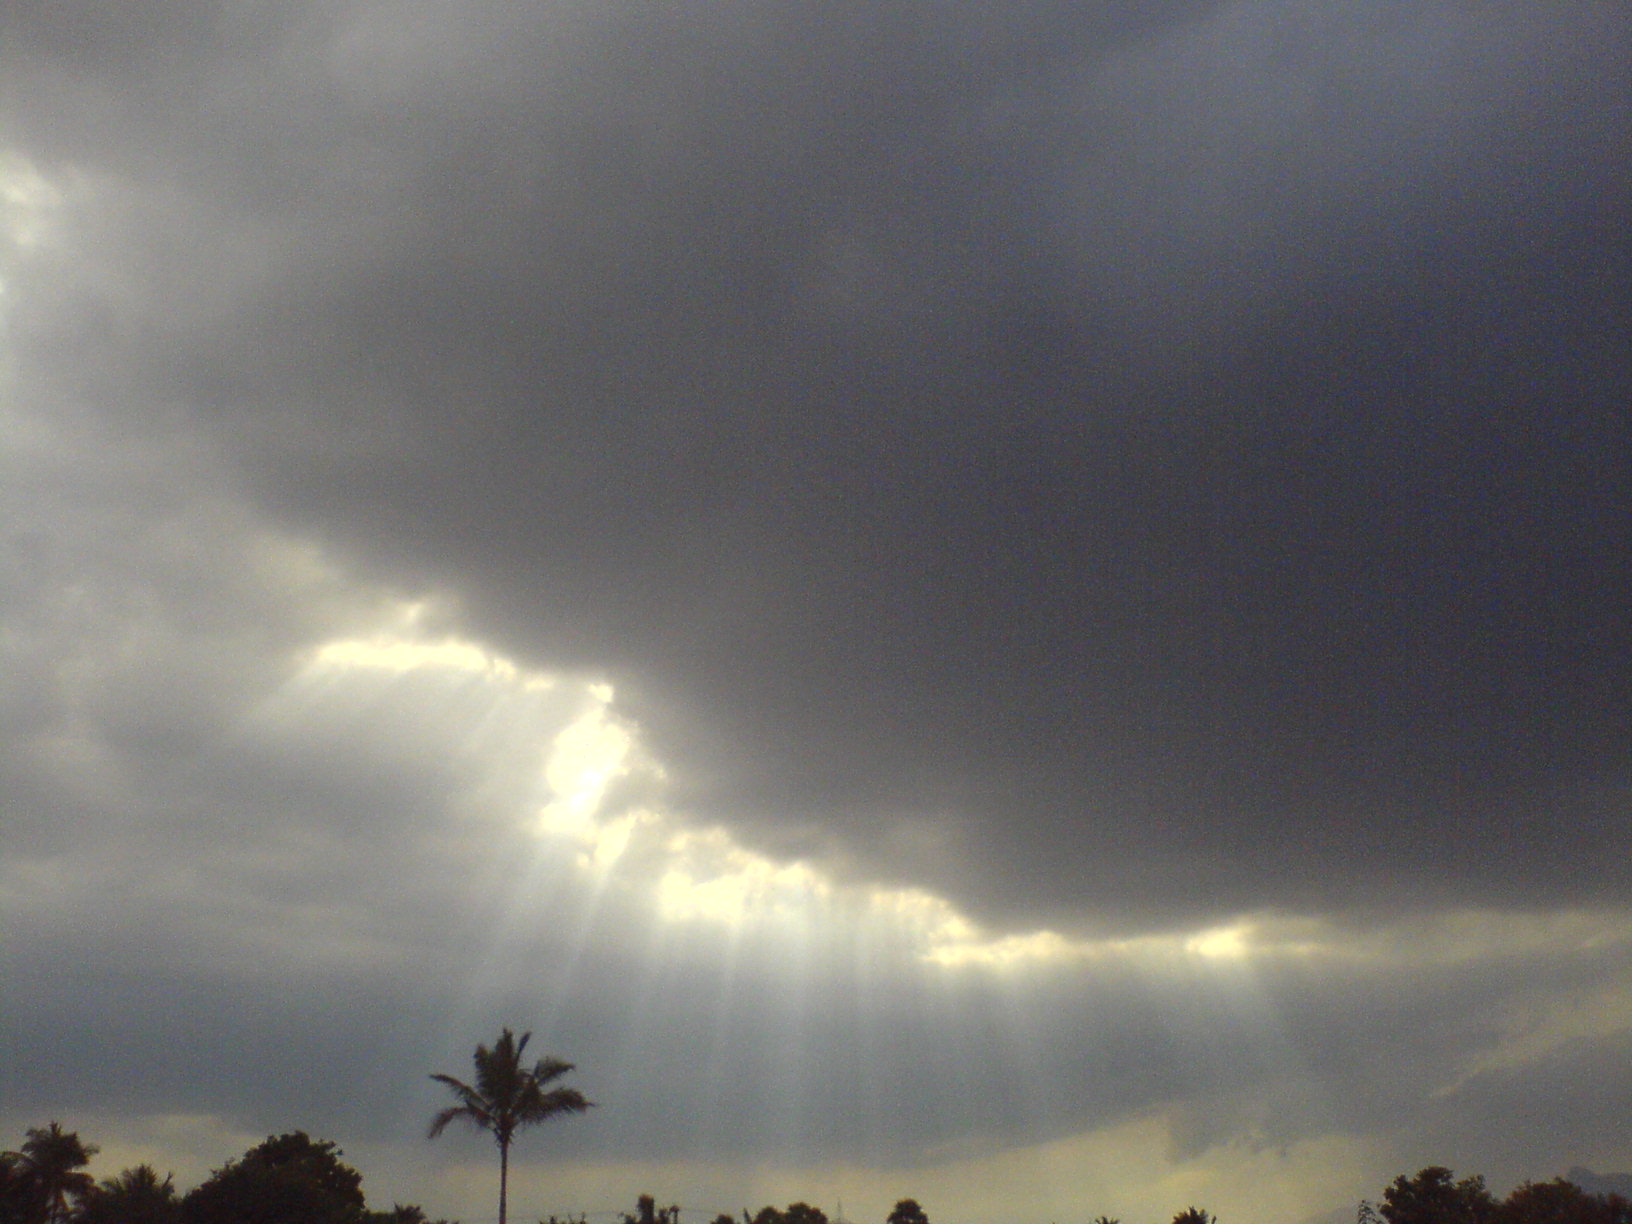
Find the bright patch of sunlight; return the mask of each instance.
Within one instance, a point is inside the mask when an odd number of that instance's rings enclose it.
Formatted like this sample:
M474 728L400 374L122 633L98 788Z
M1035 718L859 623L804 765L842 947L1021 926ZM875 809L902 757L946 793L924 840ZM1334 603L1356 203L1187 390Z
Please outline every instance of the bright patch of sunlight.
M63 205L63 193L39 172L31 162L15 152L0 152L0 242L6 249L25 252L44 246L53 235L54 215Z
M670 922L703 919L730 924L746 918L803 913L813 904L831 899L835 891L830 881L819 871L802 862L780 864L742 848L725 830L714 828L700 831L682 830L671 835L666 846L671 862L658 881L657 894L658 915Z
M513 663L471 642L449 637L436 641L410 640L382 634L370 639L349 639L328 643L315 652L314 661L317 666L347 669L375 670L398 674L427 669L484 675L500 683L521 683L524 688L546 689L554 686L554 678L534 675L523 677Z
M603 877L618 864L644 830L661 838L666 825L662 814L645 807L609 812L608 797L612 787L637 769L660 781L663 772L640 756L636 729L610 712L615 690L606 683L592 683L583 687L590 706L554 736L546 757L543 777L551 799L538 811L536 828L541 835L567 838L578 845L577 866Z
M1058 963L1082 958L1084 950L1055 932L1046 930L1000 936L989 934L963 915L946 899L921 889L872 889L867 896L867 906L874 918L894 924L915 948L920 961L948 968L971 966L999 968L1030 964Z
M591 835L609 785L624 772L635 742L632 731L608 715L609 690L595 685L591 693L596 703L554 737L543 772L552 797L538 817L541 831L584 837Z
M416 672L438 672L478 678L498 688L514 688L523 691L549 691L559 684L555 676L521 669L511 660L474 641L449 633L436 637L427 636L424 629L430 620L443 618L447 610L434 608L428 600L395 601L386 612L386 624L371 635L340 638L324 643L311 652L307 670L366 671L400 676ZM307 575L320 573L326 568L320 555L285 546L277 560ZM604 686L589 686L597 696Z
M975 965L993 968L1009 967L1026 964L1060 963L1083 958L1082 949L1055 932L1046 929L1024 934L995 938L969 938L933 944L921 956L926 962L947 966Z
M942 899L925 893L902 892L875 896L874 905L905 914L914 911L924 947L920 955L924 961L949 967L974 966L997 968L1112 959L1134 959L1144 962L1195 960L1217 962L1243 960L1257 949L1252 937L1258 928L1249 920L1188 934L1137 937L1133 939L1073 940L1048 929L998 936L977 928Z
M1184 947L1187 952L1208 960L1239 960L1245 958L1250 952L1248 941L1254 930L1252 923L1243 921L1233 925L1205 930L1185 940Z

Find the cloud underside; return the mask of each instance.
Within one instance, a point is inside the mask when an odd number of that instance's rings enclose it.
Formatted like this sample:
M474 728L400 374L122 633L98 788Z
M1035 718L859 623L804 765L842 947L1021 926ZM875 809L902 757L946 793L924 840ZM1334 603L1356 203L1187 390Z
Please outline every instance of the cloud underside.
M918 1168L1159 1138L1166 1169L1221 1168L1219 1152L1297 1150L1350 1172L1445 1142L1515 1178L1632 1159L1611 1143L1632 1024L1627 816L1628 226L1624 23L1614 5L1242 3L1125 6L759 7L624 11L584 5L55 6L8 19L0 109L0 774L6 806L0 885L0 1022L28 1038L0 1082L17 1127L70 1107L261 1128L346 1126L386 1152L433 1104L424 1071L452 1071L499 1017L542 1030L612 1105L551 1135L552 1160ZM44 1032L99 1056L71 1065L40 1047Z

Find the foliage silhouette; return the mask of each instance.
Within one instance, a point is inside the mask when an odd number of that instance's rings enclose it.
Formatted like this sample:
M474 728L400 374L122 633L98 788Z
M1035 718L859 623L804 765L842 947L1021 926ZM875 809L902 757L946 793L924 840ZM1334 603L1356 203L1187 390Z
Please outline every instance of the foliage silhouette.
M1360 1202L1356 1224L1572 1224L1632 1224L1632 1202L1616 1194L1594 1194L1561 1177L1545 1183L1525 1182L1499 1202L1490 1194L1482 1177L1476 1176L1455 1180L1452 1172L1443 1166L1429 1166L1410 1176L1400 1175L1385 1191L1380 1203Z
M179 1198L170 1178L143 1163L96 1184L84 1170L96 1148L55 1122L30 1130L18 1151L0 1151L0 1224L431 1224L420 1207L396 1205L389 1211L367 1211L358 1172L341 1161L342 1151L331 1141L316 1141L299 1131L269 1138L224 1165L186 1196ZM1618 1193L1620 1180L1577 1168L1570 1172L1599 1193L1567 1178L1524 1183L1498 1201L1480 1176L1457 1179L1447 1167L1431 1166L1394 1179L1377 1202L1361 1201L1356 1224L1632 1224L1632 1201ZM483 1086L483 1069L534 1079L533 1091L545 1099L585 1101L571 1089L546 1090L543 1086L572 1068L547 1058L528 1070L520 1065L526 1034L519 1041L506 1029L492 1052L478 1046L478 1088L459 1085L474 1094ZM829 1224L824 1211L797 1201L782 1210L767 1205L754 1214L742 1211L740 1224ZM618 1213L622 1224L680 1224L679 1206L659 1207L651 1195L641 1194L634 1214ZM900 1199L884 1224L929 1224L916 1199ZM470 1103L461 1093L459 1105L442 1112L435 1133L459 1116L492 1130L466 1113ZM1173 1224L1217 1224L1213 1215L1191 1206L1174 1217ZM549 1217L547 1224L585 1224L585 1216ZM710 1224L738 1224L733 1217L721 1212ZM1115 1219L1099 1215L1093 1224L1119 1224ZM527 1123L518 1116L509 1134ZM505 1200L501 1159L501 1206ZM435 1076L451 1086L460 1082ZM563 1109L546 1109L543 1118Z
M637 1201L636 1214L620 1213L621 1224L678 1224L681 1209L676 1205L658 1209L654 1197L648 1194L641 1194Z
M1450 1170L1441 1166L1430 1166L1409 1177L1401 1175L1386 1189L1377 1210L1386 1224L1491 1224L1497 1204L1486 1188L1482 1175L1454 1181Z
M375 1211L365 1212L363 1218L364 1224L432 1224L421 1207L414 1205L395 1204L390 1211ZM433 1224L450 1224L445 1220L439 1220Z
M1595 1195L1563 1178L1543 1183L1525 1182L1515 1189L1498 1206L1495 1213L1496 1224L1632 1224L1632 1203L1617 1195Z
M14 1152L0 1152L0 1224L23 1224L28 1197L28 1189L20 1155Z
M85 1197L75 1218L75 1224L176 1224L181 1218L180 1200L172 1183L171 1174L161 1178L150 1164L141 1164L103 1181Z
M83 1170L98 1149L82 1142L76 1132L66 1131L54 1120L45 1127L27 1129L21 1149L0 1155L0 1220L7 1224L63 1224L70 1219L75 1205L94 1189L94 1179Z
M430 1076L450 1089L459 1103L440 1111L429 1124L428 1137L437 1138L450 1123L460 1119L492 1134L500 1152L499 1224L507 1224L508 1153L516 1131L562 1113L580 1113L593 1106L576 1089L547 1086L576 1068L572 1064L551 1058L539 1059L531 1069L522 1065L522 1055L532 1034L524 1033L518 1041L506 1027L492 1049L479 1043L474 1055L475 1086L441 1073Z
M97 1183L82 1169L96 1149L56 1123L29 1131L21 1150L0 1152L0 1224L431 1224L421 1207L396 1205L390 1211L366 1211L359 1173L338 1159L342 1154L333 1142L314 1141L301 1131L270 1138L222 1166L185 1197L178 1196L171 1174L162 1176L150 1165L143 1163Z
M780 1210L767 1204L751 1216L745 1209L743 1213L744 1224L828 1224L828 1218L822 1210L801 1201L789 1204L788 1208Z
M359 1172L340 1161L341 1150L331 1141L314 1141L302 1131L271 1137L213 1173L211 1177L184 1197L181 1212L184 1224L358 1224L366 1213Z

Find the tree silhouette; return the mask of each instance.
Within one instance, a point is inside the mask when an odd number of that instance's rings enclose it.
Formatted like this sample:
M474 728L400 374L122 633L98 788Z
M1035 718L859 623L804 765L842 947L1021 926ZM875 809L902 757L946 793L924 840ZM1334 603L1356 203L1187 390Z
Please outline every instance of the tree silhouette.
M9 1151L0 1151L0 1224L26 1224L31 1214L32 1200L31 1187L27 1179L24 1161L20 1153Z
M1494 1215L1495 1224L1624 1224L1632 1219L1632 1204L1614 1195L1602 1196L1590 1194L1574 1183L1561 1177L1544 1183L1526 1182L1515 1188L1497 1208Z
M475 1086L441 1073L430 1077L450 1089L459 1103L440 1111L429 1124L428 1137L436 1139L451 1122L460 1119L492 1134L501 1154L499 1224L507 1224L508 1151L517 1130L563 1113L581 1113L592 1106L576 1089L546 1086L575 1069L573 1065L553 1058L540 1059L532 1068L523 1067L521 1059L531 1034L525 1032L518 1041L507 1027L492 1048L479 1044L474 1054Z
M801 1201L790 1204L783 1211L767 1204L751 1217L745 1208L743 1212L743 1224L828 1224L828 1218L823 1210Z
M423 1209L417 1205L394 1204L390 1211L367 1211L362 1218L365 1224L432 1224ZM435 1224L448 1224L447 1220L440 1220Z
M620 1213L621 1224L678 1224L680 1209L678 1205L661 1208L657 1208L655 1198L649 1194L638 1195L636 1214Z
M1401 1175L1386 1189L1376 1212L1389 1224L1487 1224L1494 1218L1496 1203L1486 1188L1482 1175L1454 1181L1451 1170L1440 1166L1430 1166L1409 1177Z
M338 1158L343 1154L333 1141L314 1141L303 1131L268 1138L236 1160L231 1160L183 1198L181 1215L186 1224L357 1224L366 1209L360 1174Z
M1171 1224L1216 1224L1216 1219L1203 1209L1192 1206L1177 1214Z
M928 1217L916 1200L910 1198L897 1201L886 1219L886 1224L929 1224Z
M43 1128L30 1128L19 1151L6 1154L0 1172L5 1212L28 1224L61 1224L70 1217L70 1202L76 1203L94 1188L94 1180L84 1169L97 1148L83 1143L75 1132L65 1131L58 1122L53 1121Z
M180 1219L180 1202L169 1174L161 1179L152 1165L143 1164L124 1170L113 1178L104 1180L86 1196L74 1218L76 1224L173 1224Z

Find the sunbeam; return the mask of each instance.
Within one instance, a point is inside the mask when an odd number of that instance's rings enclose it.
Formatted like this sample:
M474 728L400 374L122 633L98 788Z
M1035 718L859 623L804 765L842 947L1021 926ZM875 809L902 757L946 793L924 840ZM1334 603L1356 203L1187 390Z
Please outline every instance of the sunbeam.
M0 1125L0 1215L16 1144L53 1119L187 1181L244 1161L222 1145L300 1128L370 1163L368 1208L414 1193L430 1218L492 1220L495 1153L479 1134L423 1146L439 1083L506 1026L567 1063L595 1108L527 1135L510 1155L512 1220L614 1219L646 1191L697 1220L802 1200L874 1224L912 1195L936 1224L1162 1220L1191 1203L1228 1224L1340 1224L1393 1177L1434 1160L1502 1186L1632 1171L1632 881L1626 615L1632 308L1627 21L1613 0L661 5L493 0L271 0L223 5L74 1L7 5L0 50Z

